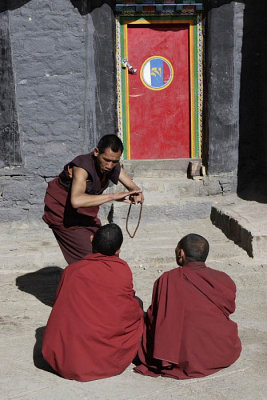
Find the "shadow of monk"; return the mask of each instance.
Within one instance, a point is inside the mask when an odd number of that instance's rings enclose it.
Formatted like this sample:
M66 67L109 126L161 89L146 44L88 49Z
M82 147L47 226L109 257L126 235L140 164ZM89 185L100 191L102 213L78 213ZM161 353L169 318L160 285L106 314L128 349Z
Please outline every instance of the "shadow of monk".
M37 328L36 331L35 335L36 341L35 345L33 349L33 359L35 367L54 374L59 376L50 366L44 359L42 353L42 341L45 329L44 325L43 327Z
M19 290L23 291L30 294L34 296L43 303L48 306L52 307L54 303L56 292L63 270L61 267L48 266L37 271L20 276L16 280L16 284ZM36 341L33 350L33 361L36 368L41 369L54 374L58 375L49 365L44 359L42 355L42 341L45 329L45 326L36 329L35 334Z
M63 269L59 267L48 266L37 271L30 273L17 277L16 282L18 289L25 292L35 296L39 300L44 304L52 307L54 303L56 291L60 280Z

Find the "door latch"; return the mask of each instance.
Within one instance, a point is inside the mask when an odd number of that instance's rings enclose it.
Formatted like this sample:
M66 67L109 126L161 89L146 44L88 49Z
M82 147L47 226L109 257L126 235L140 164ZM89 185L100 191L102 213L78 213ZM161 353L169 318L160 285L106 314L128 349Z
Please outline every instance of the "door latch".
M122 61L122 67L125 68L123 69L128 68L129 73L134 74L136 74L137 70L138 69L133 68L133 67L125 57Z

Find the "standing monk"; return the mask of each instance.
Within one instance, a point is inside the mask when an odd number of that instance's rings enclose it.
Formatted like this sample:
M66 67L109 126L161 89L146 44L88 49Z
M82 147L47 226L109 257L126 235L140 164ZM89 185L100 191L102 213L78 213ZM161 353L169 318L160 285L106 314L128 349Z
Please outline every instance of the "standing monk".
M105 135L100 140L94 151L88 154L78 156L66 165L60 175L50 182L49 182L45 198L45 209L43 219L53 231L66 261L70 264L81 259L92 252L90 236L99 229L101 223L98 217L99 206L107 202L116 200L127 202L141 203L145 200L139 187L135 184L121 167L119 163L123 150L123 145L120 139L115 135ZM128 191L117 193L101 194L108 186L110 181L116 184L120 181Z
M177 379L186 379L207 376L229 366L237 360L241 351L241 343L238 335L237 324L230 319L229 315L234 312L236 288L235 284L229 276L223 272L208 268L205 264L209 249L209 245L206 239L196 234L188 234L177 244L176 255L177 262L180 267L164 273L154 284L152 303L147 312L142 342L138 352L141 363L134 370L142 374L156 377L160 375Z

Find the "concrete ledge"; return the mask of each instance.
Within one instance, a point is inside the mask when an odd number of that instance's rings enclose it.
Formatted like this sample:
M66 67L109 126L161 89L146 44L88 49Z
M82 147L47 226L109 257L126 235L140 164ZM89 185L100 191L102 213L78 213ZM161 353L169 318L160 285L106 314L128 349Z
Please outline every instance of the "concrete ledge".
M182 200L177 199L177 202L168 203L161 202L153 204L144 203L142 215L142 222L151 223L166 222L170 223L173 221L182 221L187 220L208 218L210 215L212 203L212 199L208 198L193 198ZM119 224L124 224L128 211L128 205L123 203L114 202L113 217L113 222ZM111 209L111 204L107 203L102 205L100 209L99 216L104 224ZM130 222L134 221L134 224L137 220L139 215L140 207L138 206L133 206L131 210L131 215Z
M181 175L186 176L189 163L192 159L188 158L183 159L160 159L156 160L152 159L146 160L127 160L121 161L125 169L130 176L141 176L151 177L174 176ZM201 161L200 159L197 160Z
M224 234L247 252L249 256L259 260L267 260L267 205L249 201L244 201L238 198L234 204L222 205L213 205L211 209L211 220L214 225L221 229Z

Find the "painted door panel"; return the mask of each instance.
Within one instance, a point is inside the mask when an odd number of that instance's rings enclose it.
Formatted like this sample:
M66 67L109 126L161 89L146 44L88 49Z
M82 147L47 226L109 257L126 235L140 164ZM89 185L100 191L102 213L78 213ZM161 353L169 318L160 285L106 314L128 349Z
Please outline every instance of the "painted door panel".
M190 112L189 81L189 37L188 26L184 25L128 25L128 61L139 71L134 75L128 74L129 94L129 119L130 141L130 153L132 159L152 159L185 158L190 156ZM140 73L146 61L146 79L143 83ZM170 80L170 73L173 73L173 80L163 88L159 87ZM148 86L153 84L154 90ZM153 59L157 56L161 59ZM169 62L171 68L167 67Z

